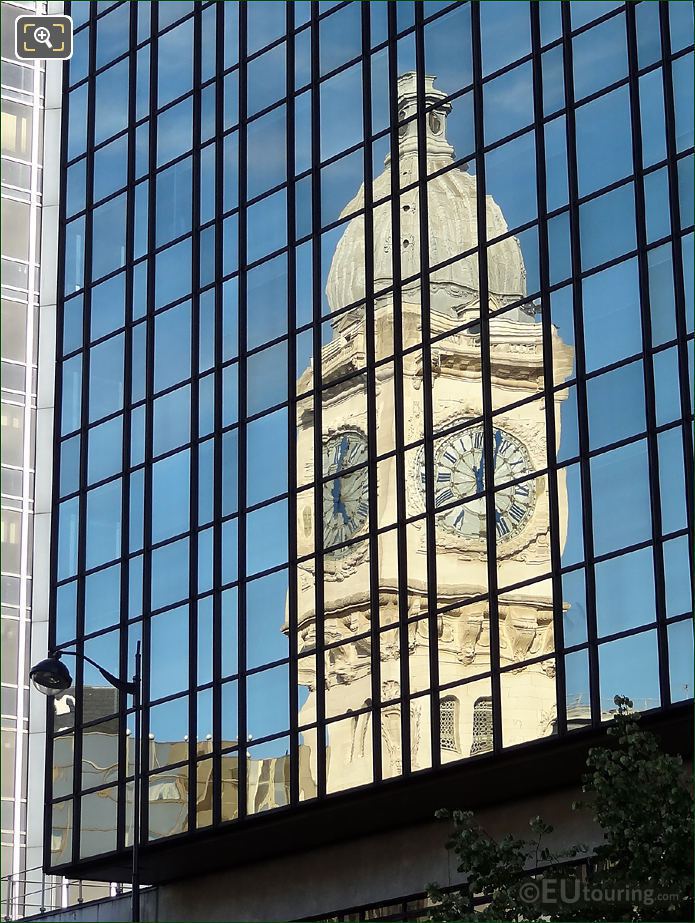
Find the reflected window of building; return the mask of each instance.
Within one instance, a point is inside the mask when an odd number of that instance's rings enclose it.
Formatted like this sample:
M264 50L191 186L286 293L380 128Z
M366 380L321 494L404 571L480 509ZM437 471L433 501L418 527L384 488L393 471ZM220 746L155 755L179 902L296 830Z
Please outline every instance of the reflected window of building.
M473 736L470 753L471 756L491 750L493 746L493 724L492 701L492 697L481 697L474 702L473 711Z
M455 697L451 696L442 699L440 703L440 739L442 749L458 752L460 749L458 737L459 703Z

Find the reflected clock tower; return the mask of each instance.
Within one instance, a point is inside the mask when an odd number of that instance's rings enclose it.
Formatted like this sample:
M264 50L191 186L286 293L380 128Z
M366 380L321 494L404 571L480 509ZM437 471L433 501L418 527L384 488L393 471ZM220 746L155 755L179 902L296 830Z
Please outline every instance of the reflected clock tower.
M407 575L399 575L395 521L397 481L393 349L394 337L393 248L390 195L392 165L387 157L385 169L373 182L373 208L374 328L377 366L376 378L377 522L371 522L367 462L365 335L364 216L350 219L332 257L326 292L331 311L353 305L334 319L331 340L322 347L322 429L324 582L325 696L325 717L339 719L327 727L327 788L332 791L372 781L372 657L380 662L382 763L385 778L401 772L401 657L409 658L411 765L415 769L430 765L430 716L429 681L430 642L438 647L440 685L452 684L440 696L441 760L459 759L491 749L490 644L487 531L496 532L500 665L505 668L500 685L504 746L551 734L556 713L553 662L553 617L547 477L547 453L545 384L559 385L571 374L573 351L551 328L552 372L544 367L543 331L536 305L526 300L526 274L519 240L510 236L488 247L490 356L489 381L484 383L479 319L481 310L478 254L457 257L478 247L476 178L464 166L442 173L428 182L429 265L447 264L430 276L431 369L423 369L421 342L420 221L418 187L400 195L401 327L404 350L402 374L404 445L417 445L405 455L406 515L415 518L407 527ZM300 712L300 726L316 720L315 577L313 565L304 566L297 580L299 683L309 691ZM433 452L438 617L436 639L429 638L426 533L425 512L425 462L423 440L423 375L430 375L435 433ZM425 76L427 174L445 169L455 158L445 130L452 103ZM402 188L418 180L416 109L416 75L410 72L399 79L399 170ZM298 478L300 486L313 482L315 433L312 405L298 402ZM487 520L482 414L484 385L490 387L493 411L494 523ZM298 496L298 555L310 555L315 548L314 496L311 488ZM488 241L502 237L508 230L502 211L490 195L485 202ZM378 600L370 599L369 528L379 529ZM406 578L409 649L401 650L399 630L399 580ZM567 537L567 505L564 473L558 473L560 548ZM371 650L371 618L379 613L380 650ZM349 216L365 206L363 187L342 213ZM552 409L559 441L562 392L555 391ZM308 367L298 379L298 394L311 390L313 371Z

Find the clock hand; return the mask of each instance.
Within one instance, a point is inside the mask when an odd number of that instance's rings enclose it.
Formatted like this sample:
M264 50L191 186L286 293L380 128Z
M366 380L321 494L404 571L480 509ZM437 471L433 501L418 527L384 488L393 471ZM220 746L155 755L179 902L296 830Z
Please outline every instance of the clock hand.
M484 460L482 452L481 453L479 466L472 465L475 477L476 483L476 488L477 492L484 492L484 474L483 472Z
M345 525L349 525L349 516L346 509L344 502L341 500L338 505L339 509L337 511L341 512L343 517L343 521Z
M495 430L495 434L494 438L495 444L493 455L493 468L496 467L497 459L498 454L502 439L502 434L500 430Z
M340 479L335 478L333 482L331 490L331 494L333 501L333 512L337 513L339 509L341 495L340 484Z
M336 464L336 470L340 470L342 466L342 462L344 458L348 448L349 443L347 435L344 435L341 441L340 449L338 458Z

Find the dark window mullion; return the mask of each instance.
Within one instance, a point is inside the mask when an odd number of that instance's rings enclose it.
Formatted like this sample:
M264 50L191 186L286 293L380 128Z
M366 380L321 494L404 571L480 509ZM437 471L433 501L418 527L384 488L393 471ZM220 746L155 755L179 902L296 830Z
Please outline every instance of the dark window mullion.
M503 743L502 732L500 658L499 605L497 590L496 546L496 519L495 512L493 441L494 435L491 376L487 240L487 209L485 175L482 75L482 54L480 9L478 4L471 4L471 13L475 139L477 231L478 248L480 329L483 426L484 430L483 453L486 513L486 530L488 565L488 610L490 645L493 751L500 752Z
M297 404L296 307L296 249L295 127L294 82L295 44L294 33L294 4L286 3L287 59L286 89L287 99L286 142L287 196L287 327L288 337L287 370L288 405L287 416L288 556L288 599L287 603L289 658L290 774L290 804L298 804L300 795L299 762L299 702L297 653L298 649L297 574Z
M131 438L132 352L133 277L134 225L135 194L134 190L135 168L135 92L137 59L135 49L137 30L137 4L131 4L129 31L130 38L128 123L127 206L125 288L124 377L122 469L121 541L120 582L119 675L124 678L128 677L129 631L128 627L129 611L130 536ZM131 703L129 697L121 692L119 698L118 796L117 805L117 849L123 849L125 845L125 830L128 822L127 803L128 750L135 743L127 734L128 708Z
M322 350L322 295L321 250L320 111L319 6L315 2L311 8L311 124L312 128L311 149L312 175L312 327L314 364L313 371L314 403L313 425L314 481L315 595L315 650L317 745L317 790L319 798L326 794L326 769L325 713L325 661L324 548L323 473Z
M189 707L188 730L188 831L197 829L197 743L198 737L197 714L198 558L199 438L199 377L200 305L200 234L195 232L200 217L201 175L200 137L201 127L202 9L197 3L194 7L193 32L193 133L191 211L191 226L194 230L192 239L191 355L190 412L190 434L189 563L188 640Z
M145 390L146 394L143 504L144 508L143 525L143 540L144 556L143 561L142 640L142 711L140 751L141 771L140 836L145 843L149 838L149 782L150 674L151 650L150 635L152 560L152 479L154 393L155 325L153 310L155 302L156 194L156 184L154 178L157 162L157 144L158 124L155 115L157 100L158 66L158 42L157 38L158 4L151 3L151 32L149 101L150 105L148 215L147 329L145 374L146 378Z
M215 292L214 349L213 504L213 637L212 664L213 692L213 825L219 824L222 819L222 759L221 755L222 737L222 630L222 457L223 339L222 335L223 311L223 222L224 157L222 136L224 129L223 82L225 3L217 3L216 8L215 146Z
M84 249L84 279L82 341L83 354L81 392L81 413L80 470L79 481L81 494L78 533L78 574L76 612L77 654L74 670L74 686L76 691L74 709L74 768L73 787L75 795L73 819L73 861L79 858L81 823L81 776L83 744L82 730L84 697L84 630L86 546L87 500L88 441L86 437L86 429L89 417L89 397L91 294L92 252L94 157L92 152L95 123L95 81L92 75L89 82L87 109L86 207ZM89 72L93 72L96 53L96 30L91 27L89 35Z
M431 322L428 187L428 171L425 81L425 51L422 4L415 4L416 86L417 99L418 193L419 216L422 367L425 484L428 626L430 684L430 709L432 765L437 768L441 764L439 672L437 558L434 477L434 441Z
M393 284L393 317L395 444L398 578L398 593L400 676L401 763L403 775L409 775L411 768L411 735L408 613L409 609L407 535L406 478L404 444L404 378L401 270L400 195L400 163L398 85L397 6L392 3L388 3L388 69L390 124L390 206Z
M679 183L675 131L675 110L670 31L670 4L662 2L659 6L661 22L661 29L666 135L672 241L672 254L680 385L681 413L684 420L691 420L690 373L688 358L684 270L682 247L680 204L678 187ZM693 560L694 551L693 542L693 482L690 474L693 470L692 426L683 426L683 452L686 480L686 505L689 539L689 561Z
M590 478L588 417L586 387L586 366L584 345L583 296L581 284L578 280L573 286L573 308L575 351L576 386L581 483L583 539L584 544L587 618L587 635L589 643L589 678L591 697L591 718L594 725L601 722L601 710L598 662L593 528ZM562 16L564 51L564 86L567 109L566 120L569 200L570 239L572 275L575 280L581 279L581 259L576 131L574 113L574 92L570 10L569 5L562 5Z
M556 710L557 732L562 735L567 730L565 661L564 652L564 613L561 571L562 561L560 514L558 491L556 408L556 399L553 347L553 331L549 290L550 276L544 131L543 126L543 90L540 52L541 38L539 5L530 4L531 34L534 54L533 61L534 114L536 131L536 197L539 221L539 258L543 352L546 451L548 468L549 528L553 609L553 630L556 673Z
M247 4L239 3L239 135L238 162L239 166L238 185L239 210L238 215L238 308L239 312L238 327L239 334L238 355L238 413L239 419L238 442L238 593L238 746L238 817L245 817L247 813L247 757L248 743L246 661L247 601L246 585L247 537L246 485L247 477L247 251L247 67Z
M668 637L665 623L666 609L664 564L663 556L659 466L654 369L654 358L652 350L652 335L647 244L645 194L642 147L642 127L640 107L637 50L636 15L634 6L627 4L626 18L632 138L635 177L634 184L637 221L636 225L641 322L644 354L643 365L649 472L656 610L658 626L657 639L660 688L662 707L670 704L670 689L668 659Z
M371 645L371 718L373 777L375 782L381 781L383 773L382 760L380 638L380 611L378 509L376 382L375 302L374 297L374 225L372 147L370 142L372 115L371 99L372 87L371 58L370 52L371 10L369 3L362 3L361 10L363 84L363 133L365 140L363 151L364 191L365 327L367 406L369 556L370 641Z

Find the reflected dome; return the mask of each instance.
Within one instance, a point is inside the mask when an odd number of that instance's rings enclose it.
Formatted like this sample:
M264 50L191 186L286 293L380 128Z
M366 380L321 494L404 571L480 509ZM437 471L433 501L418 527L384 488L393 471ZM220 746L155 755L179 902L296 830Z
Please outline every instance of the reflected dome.
M466 165L446 170L455 160L454 148L446 140L447 117L457 102L448 100L445 93L434 87L435 76L425 76L427 166L428 174L444 170L428 183L429 260L431 268L456 258L477 246L477 182ZM336 248L328 275L326 293L331 311L363 301L366 295L364 265L365 230L363 214L349 221ZM432 275L431 302L432 310L461 318L479 308L478 256L473 254L434 271ZM517 238L508 238L488 249L488 274L491 311L519 300L526 295L526 275L520 246ZM415 72L409 72L398 79L400 187L415 183L418 177L418 153L416 113L417 96ZM401 275L404 280L417 274L420 268L419 196L416 187L400 196ZM376 295L393 284L391 209L390 201L383 201L373 209L374 263L374 290ZM501 209L489 194L486 198L487 239L493 240L507 233L508 227ZM391 190L391 163L387 156L384 170L373 182L373 202L387 199ZM364 208L364 184L340 215L344 217ZM419 303L419 281L404 284L403 301Z

